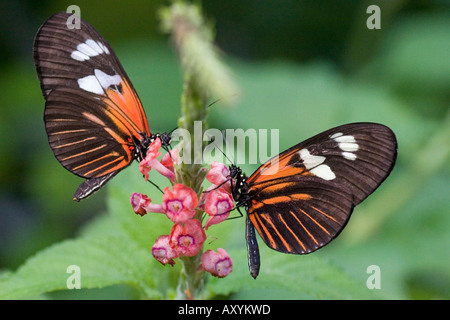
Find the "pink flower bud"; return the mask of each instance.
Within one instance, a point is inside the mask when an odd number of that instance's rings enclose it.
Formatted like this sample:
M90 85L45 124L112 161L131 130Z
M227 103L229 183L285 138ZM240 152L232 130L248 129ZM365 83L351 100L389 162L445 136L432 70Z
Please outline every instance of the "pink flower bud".
M226 188L226 190L230 192L231 190L231 186L229 174L229 168L224 164L217 162L213 161L211 165L211 168L208 173L206 177L207 180L213 184L218 186L222 186Z
M141 172L145 177L146 182L148 179L148 174L150 171L152 167L153 161L157 161L156 158L162 154L159 151L159 150L161 146L161 140L159 139L155 139L151 144L148 149L146 157L140 162L140 166L139 168Z
M193 218L196 212L198 201L197 194L190 188L180 183L173 185L173 191L170 191L170 188L166 187L164 193L162 206L166 214L169 219L176 223L183 223L188 220Z
M205 227L206 231L211 225L217 224L227 219L231 210L233 209L234 205L232 195L223 188L213 190L209 191L206 195L205 200L203 207L205 211L210 217L207 221Z
M218 253L212 250L208 250L204 252L201 258L202 264L203 269L208 272L212 275L217 277L222 278L226 276L232 272L232 261L230 257L226 251L222 248L218 248Z
M143 174L146 181L148 180L150 170L153 168L161 174L167 177L171 182L175 181L175 173L160 163L156 158L162 154L158 152L161 146L161 141L158 137L154 142L152 142L148 150L147 155L140 163L139 168L140 172Z
M151 198L143 194L137 193L133 193L130 199L131 204L135 213L140 215L142 216L149 212L158 213L164 213L164 209L163 211L162 205L154 204L151 203Z
M206 235L204 230L199 220L195 219L187 220L184 224L178 223L174 224L171 231L169 236L170 238L169 244L173 249L182 254L190 257L196 255L202 247L203 243L206 239Z
M171 150L165 154L161 160L161 164L173 172L174 172L174 163L177 164L178 162L178 158L177 149L173 149Z
M155 258L157 260L164 265L169 264L173 266L175 263L174 259L178 257L179 253L170 246L169 241L169 236L167 235L161 235L156 241L152 248L152 254Z

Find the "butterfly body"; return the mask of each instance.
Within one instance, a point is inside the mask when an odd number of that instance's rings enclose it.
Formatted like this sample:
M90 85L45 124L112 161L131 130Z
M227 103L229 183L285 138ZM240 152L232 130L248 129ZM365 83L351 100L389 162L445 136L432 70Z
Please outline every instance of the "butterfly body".
M250 273L255 279L259 271L259 253L254 228L267 246L282 253L305 254L312 252L326 245L338 235L346 225L354 207L372 193L388 176L394 165L397 152L397 144L395 136L388 127L373 123L352 123L327 130L284 151L261 166L248 178L242 173L241 169L234 166L230 166L230 176L233 196L237 208L244 207L247 213L246 224L246 234Z
M154 139L164 137L162 144L166 149L170 142L170 134L150 134L146 116L140 100L125 71L110 45L91 25L80 19L80 29L68 28L67 21L72 15L62 12L51 16L40 28L34 41L34 60L45 103L44 120L49 143L57 160L69 171L86 179L75 192L74 200L78 201L87 197L102 187L120 171L131 164L134 159L141 160L145 157L149 146Z

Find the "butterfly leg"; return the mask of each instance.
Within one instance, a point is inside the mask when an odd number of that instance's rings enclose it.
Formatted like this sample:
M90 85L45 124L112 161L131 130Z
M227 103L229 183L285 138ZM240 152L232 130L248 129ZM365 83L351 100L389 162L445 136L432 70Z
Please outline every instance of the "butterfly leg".
M213 188L212 189L203 191L203 193L207 193L211 191L216 190L223 186L223 185L229 181L230 181L232 187L232 184L233 186L232 179L230 178L228 179L227 179L220 184Z

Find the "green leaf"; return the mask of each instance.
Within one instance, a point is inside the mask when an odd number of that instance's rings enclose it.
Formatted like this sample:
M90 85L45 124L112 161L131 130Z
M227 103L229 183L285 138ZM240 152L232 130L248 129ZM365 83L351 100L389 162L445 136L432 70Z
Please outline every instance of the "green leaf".
M67 289L67 281L73 272L67 273L68 267L74 265L78 266L80 271L81 288L100 288L116 284L130 284L141 290L143 295L149 298L158 298L162 296L155 288L155 283L151 277L153 261L149 253L138 246L127 237L120 234L116 236L90 236L72 240L67 240L49 247L43 250L27 260L16 272L7 273L0 277L0 299L9 299L26 298L51 291Z
M312 255L300 256L281 254L267 248L261 248L261 267L259 277L255 280L250 276L247 265L247 254L245 250L232 250L228 252L233 260L233 272L224 279L213 278L210 282L208 288L212 295L222 295L242 299L375 299L380 298L377 294L367 288L365 281L356 281L324 258Z

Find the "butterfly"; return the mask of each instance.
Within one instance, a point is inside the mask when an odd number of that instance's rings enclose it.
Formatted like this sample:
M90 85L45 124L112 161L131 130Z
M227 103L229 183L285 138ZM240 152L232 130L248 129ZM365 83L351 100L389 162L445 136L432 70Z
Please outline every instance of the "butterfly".
M248 178L237 165L231 165L229 178L236 209L244 207L247 213L246 222L246 238L250 273L253 278L258 277L260 266L260 256L255 229L268 247L282 253L297 254L308 254L324 246L337 237L347 223L354 207L368 197L387 178L394 166L397 154L397 143L395 135L388 127L375 123L350 123L327 130L288 149L263 164Z
M76 190L73 199L79 201L89 196L101 188L120 171L131 164L134 159L141 161L146 155L149 146L155 139L160 138L164 148L170 145L171 137L169 133L155 134L150 133L145 113L139 98L125 71L111 47L107 42L90 24L80 19L80 28L69 28L67 21L72 16L64 11L50 17L39 29L34 42L34 60L45 104L44 120L50 146L56 158L64 168L77 175L86 179Z

